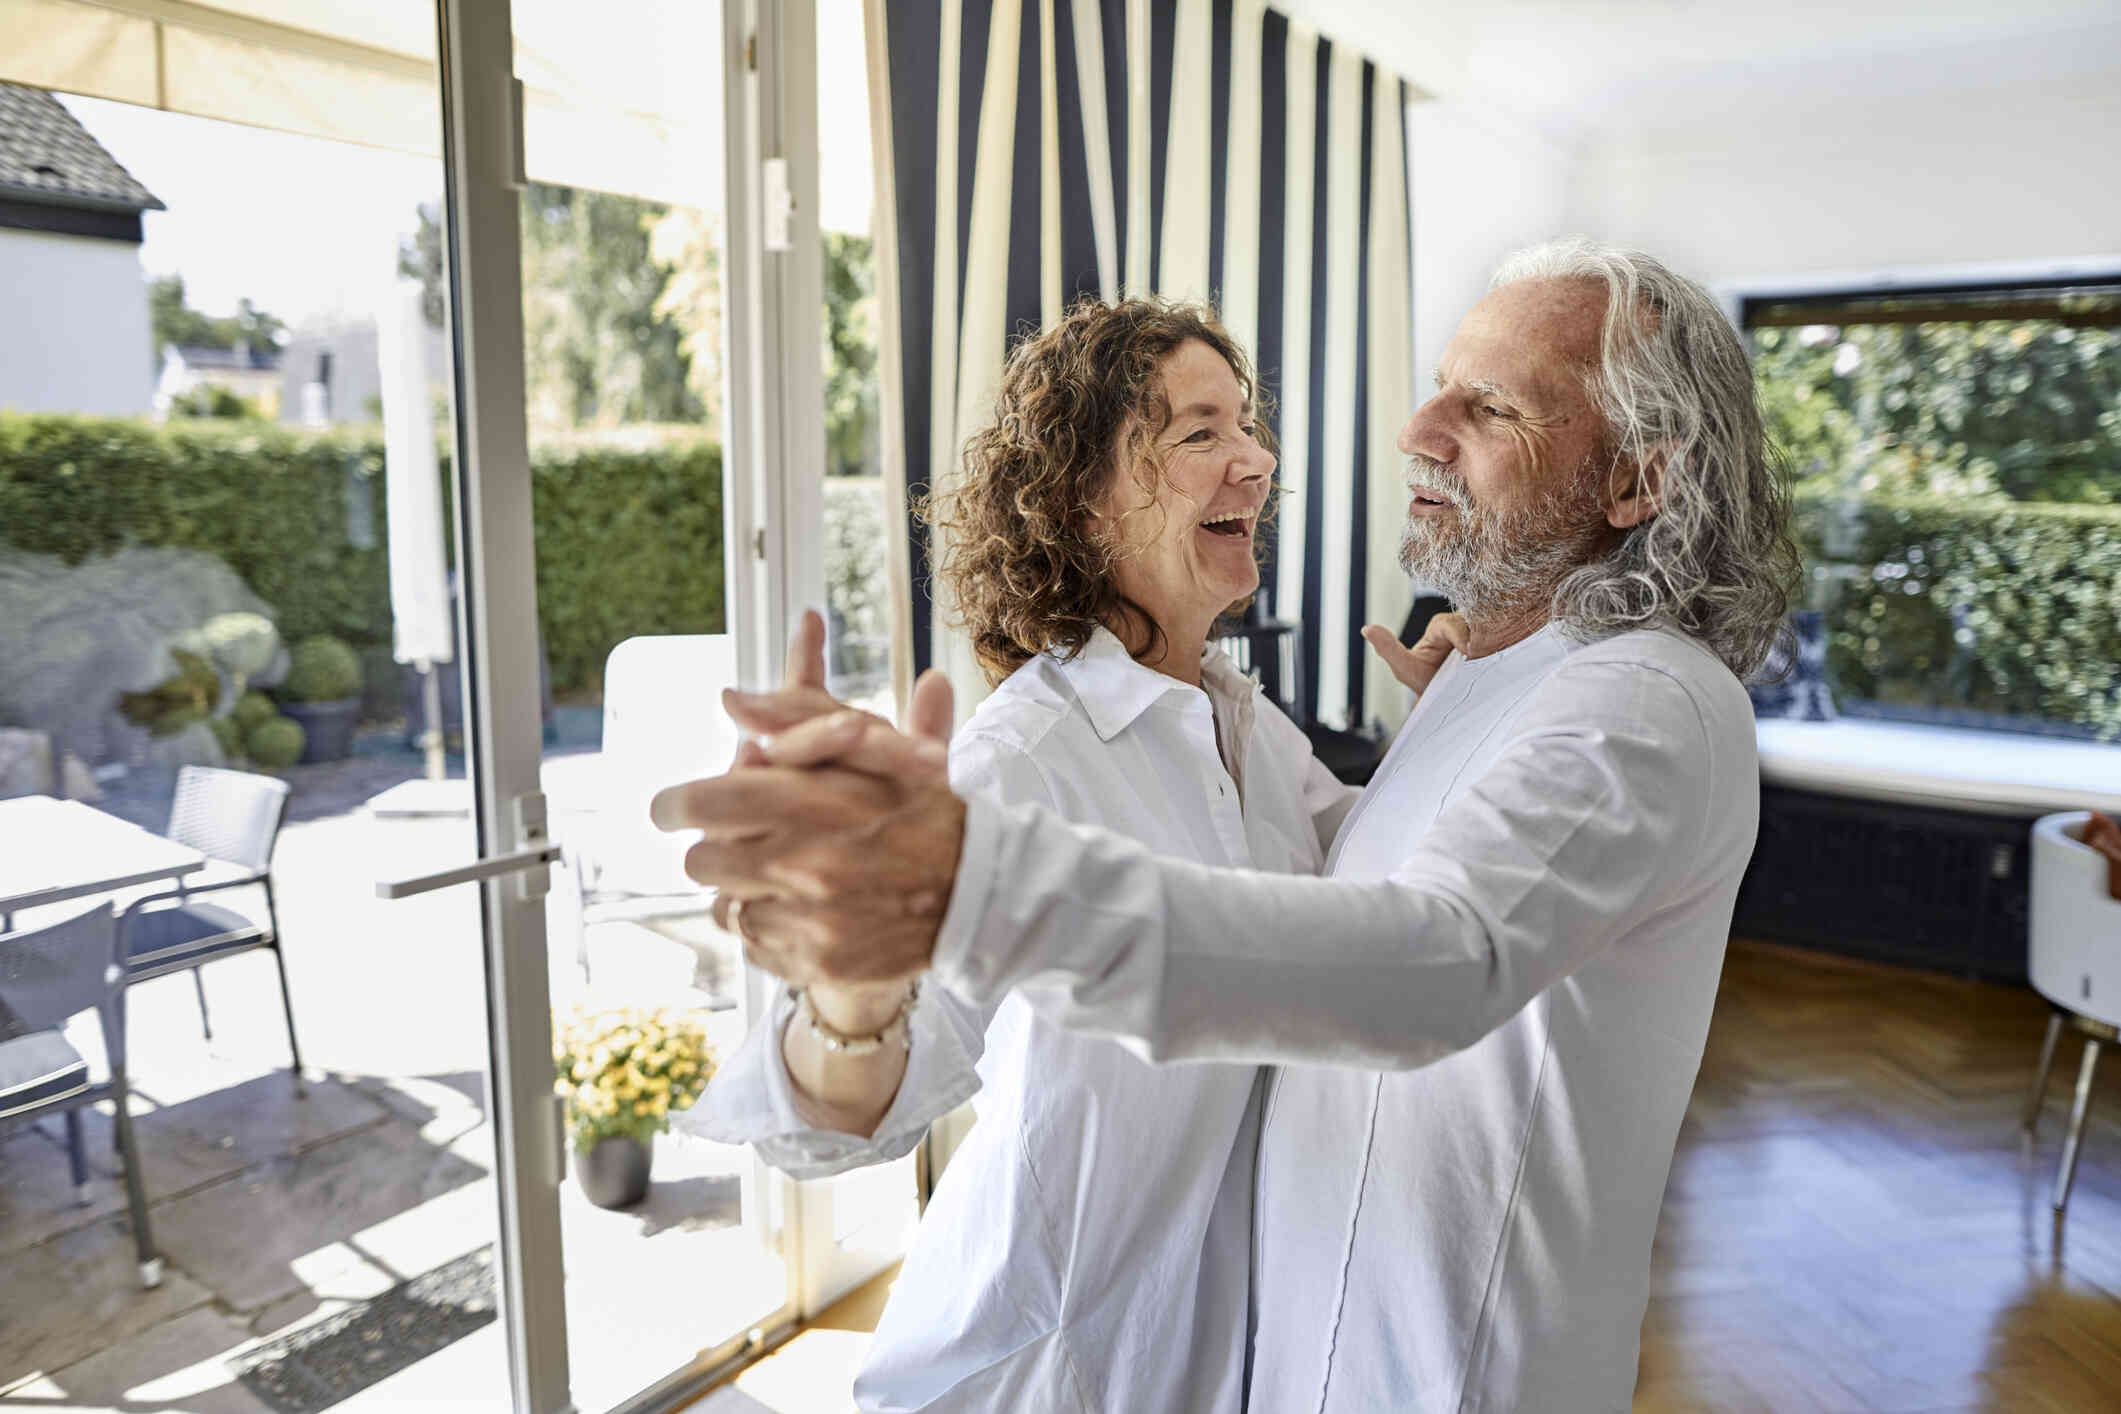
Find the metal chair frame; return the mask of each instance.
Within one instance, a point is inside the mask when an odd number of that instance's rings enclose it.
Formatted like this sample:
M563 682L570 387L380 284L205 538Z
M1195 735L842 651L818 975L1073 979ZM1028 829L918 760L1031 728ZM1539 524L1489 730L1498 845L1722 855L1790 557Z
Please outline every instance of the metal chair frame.
M2106 899L2104 862L2073 833L2089 817L2079 811L2044 816L2033 826L2032 893L2028 926L2031 981L2051 1007L2033 1085L2020 1120L2023 1148L2030 1156L2061 1036L2066 1027L2077 1031L2083 1039L2071 1114L2053 1190L2052 1206L2057 1222L2063 1219L2074 1182L2099 1061L2105 1048L2121 1042L2112 988L2117 976L2102 955L2115 939L2104 930L2121 919L2121 903ZM2083 1011L2062 1000L2066 996L2078 1002Z
M105 1100L111 1101L117 1150L121 1160L141 1286L150 1290L161 1284L163 1262L155 1248L129 1104L125 1015L126 983L122 942L107 900L81 914L46 927L0 936L0 950L74 930L87 937L101 933L105 960L102 994L95 1002L108 1060L108 1074L103 1082L86 1082L64 1092L11 1109L0 1117L0 1129L13 1129L55 1112L64 1115L69 1164L78 1202L87 1205L89 1176L81 1110ZM56 1029L39 1025L37 1031Z
M247 871L240 876L198 885L181 880L175 888L131 901L117 922L127 986L180 971L192 972L205 1038L212 1039L211 1020L201 972L206 963L261 949L271 951L277 972L291 1055L291 1071L297 1094L304 1094L303 1069L280 938L275 894L270 869L289 794L285 783L272 778L210 768L187 767L180 773L169 836L215 857L215 845L227 843L196 824L196 811L223 778L234 778L245 791L271 787L278 795L263 831L263 848L248 860L219 859ZM204 895L255 886L263 889L266 922L189 940L152 954L133 955L128 942L137 919L157 911L156 905L181 906Z
M2021 1131L2028 1152L2035 1140L2038 1122L2048 1090L2058 1042L2066 1026L2074 1028L2084 1037L2070 1120L2053 1190L2052 1207L2058 1217L2065 1212L2076 1172L2098 1064L2104 1047L2121 1041L2121 1030L2051 1003L2051 1013L2041 1049L2035 1080L2024 1110Z

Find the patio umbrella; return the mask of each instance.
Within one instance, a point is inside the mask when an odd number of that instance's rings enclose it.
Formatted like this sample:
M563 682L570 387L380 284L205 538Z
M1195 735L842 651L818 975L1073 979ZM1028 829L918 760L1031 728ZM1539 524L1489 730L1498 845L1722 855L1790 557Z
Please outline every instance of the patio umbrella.
M378 312L378 351L386 465L389 575L396 661L415 665L423 676L428 777L439 780L443 774L441 721L435 665L453 660L454 626L444 550L444 527L421 285L415 280L399 281Z

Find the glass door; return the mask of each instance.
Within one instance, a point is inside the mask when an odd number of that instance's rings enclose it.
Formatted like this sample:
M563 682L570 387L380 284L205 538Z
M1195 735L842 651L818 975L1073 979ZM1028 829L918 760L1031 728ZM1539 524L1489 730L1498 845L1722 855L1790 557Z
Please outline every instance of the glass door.
M791 1314L775 1187L747 1153L656 1133L745 1031L747 990L739 951L713 927L674 847L646 824L646 800L660 785L723 768L733 747L713 707L717 687L736 683L750 637L728 608L754 586L732 583L722 545L752 486L731 487L724 467L750 453L728 419L731 311L750 272L729 259L724 181L732 26L708 6L651 0L586 9L554 0L444 5L442 61L450 188L440 251L457 307L462 709L483 896L501 1225L500 1291L518 1408L658 1407Z
M427 883L478 877L483 900L501 1225L501 1298L519 1407L661 1407L902 1253L915 1210L910 1163L804 1187L767 1172L748 1151L654 1132L696 1090L707 1053L730 1054L762 1011L771 981L750 972L682 871L683 845L646 825L646 801L662 785L722 769L736 745L715 704L719 687L776 680L786 628L799 606L824 602L824 411L814 11L807 5L630 0L589 10L557 0L474 6L444 1L442 67L450 193L438 247L456 308L462 715L480 862Z
M628 0L588 10L562 0L444 5L441 62L450 194L433 243L455 307L461 720L478 862L402 885L407 890L477 881L484 907L505 1330L519 1408L659 1408L903 1254L917 1209L910 1161L814 1185L792 1185L747 1152L657 1131L764 1011L770 980L751 972L683 872L683 844L647 826L647 801L660 786L722 769L737 743L714 703L721 687L775 682L792 613L827 599L825 578L863 578L818 533L840 506L883 515L855 434L844 495L826 500L825 378L850 372L874 406L874 358L821 352L827 258L871 283L867 252L820 228L817 15L809 5ZM853 593L837 615L841 689L875 694L890 678Z
M14 336L0 363L0 709L0 796L42 797L81 833L69 864L78 895L0 922L31 930L105 901L121 916L130 969L122 1033L84 1011L43 1043L73 1048L101 1080L126 1039L127 1094L82 1113L78 1175L63 1115L0 1131L0 1404L311 1409L509 1399L493 1274L503 1252L490 1104L487 988L476 893L453 889L403 903L377 899L372 882L474 855L469 810L392 812L386 796L426 784L422 759L404 745L404 637L414 613L392 584L419 561L444 581L440 475L457 441L447 280L417 281L421 207L439 214L445 185L434 0L55 3L10 6L0 53L0 146L12 174L0 219L0 324ZM216 858L192 874L123 886L106 860L146 831ZM19 857L20 807L0 812L0 853ZM137 1153L118 1152L115 1103L125 1103ZM156 1254L142 1275L130 1260L136 1223ZM426 555L399 521L423 502ZM209 962L171 966L194 944Z
M773 681L793 610L832 603L842 691L879 690L875 587L818 527L883 517L855 424L828 498L824 381L846 380L820 361L821 270L837 253L819 223L817 18L807 4L531 0L39 0L24 44L0 47L0 121L68 140L29 163L87 203L0 230L10 317L41 356L1 363L0 469L18 514L0 532L3 656L40 667L0 686L0 724L34 738L29 792L98 798L113 823L169 832L180 766L232 766L288 785L269 899L286 974L259 950L131 990L133 1112L165 1280L125 1301L100 1284L125 1243L106 1114L91 1121L86 1207L71 1207L58 1131L9 1132L0 1217L0 1289L72 1295L0 1310L14 1340L0 1390L98 1403L106 1387L180 1401L232 1382L311 1405L510 1401L522 1409L652 1407L898 1255L913 1207L905 1164L799 1189L737 1152L657 1137L641 1201L611 1207L594 1139L651 1123L686 1086L684 1035L732 1050L766 995L641 819L652 789L727 760L712 689ZM554 1045L609 1023L601 1051L639 1071L600 1091ZM147 1367L184 1352L186 1387L131 1380L130 1351ZM269 659L249 618L265 618L300 671ZM68 1040L100 1064L92 1022Z

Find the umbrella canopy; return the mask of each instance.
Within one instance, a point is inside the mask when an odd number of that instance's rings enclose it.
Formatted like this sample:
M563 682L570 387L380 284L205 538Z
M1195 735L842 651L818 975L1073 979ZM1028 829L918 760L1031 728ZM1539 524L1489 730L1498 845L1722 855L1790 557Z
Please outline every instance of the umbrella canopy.
M0 0L0 80L418 155L440 156L434 0ZM527 175L534 180L720 211L723 187L721 7L696 0L514 0L515 69L525 88L524 147ZM820 123L822 221L827 229L867 233L870 186L860 0L820 0L820 94L832 120Z
M440 663L453 659L454 632L444 552L444 521L424 317L420 283L408 279L397 284L378 312L378 350L386 464L389 569L395 658L404 663Z

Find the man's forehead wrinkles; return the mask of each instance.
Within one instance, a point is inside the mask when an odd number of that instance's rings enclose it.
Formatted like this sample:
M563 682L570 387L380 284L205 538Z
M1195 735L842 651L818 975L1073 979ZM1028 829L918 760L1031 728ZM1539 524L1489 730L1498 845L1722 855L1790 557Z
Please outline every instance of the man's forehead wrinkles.
M1534 390L1520 389L1487 376L1476 375L1455 379L1456 384L1469 390L1501 398L1515 403L1526 404L1538 401ZM1440 365L1433 374L1437 388L1442 389L1451 385L1454 380L1448 379Z

